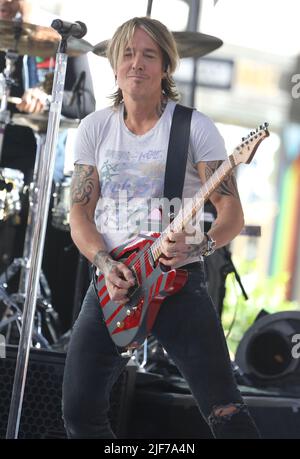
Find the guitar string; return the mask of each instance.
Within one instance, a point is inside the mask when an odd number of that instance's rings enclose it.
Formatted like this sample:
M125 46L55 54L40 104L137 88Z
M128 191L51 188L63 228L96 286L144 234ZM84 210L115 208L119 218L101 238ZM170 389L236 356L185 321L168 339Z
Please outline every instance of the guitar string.
M234 150L233 154L228 157L215 172L208 181L203 184L203 187L207 189L207 192L202 194L202 186L193 198L191 198L192 202L194 201L196 196L200 194L203 202L205 202L208 198L211 193L208 188L209 181L216 183L212 183L214 189L222 182L225 177L237 164L235 160L235 154L237 154L240 148L242 148L248 143L251 142L251 138L246 141L248 142L243 142ZM142 257L144 263L144 260L149 261L151 256L156 261L158 260L152 250L160 250L161 243L157 241L162 238L160 237L165 233L163 232L159 237L146 251L139 255L136 261L132 266L139 269L142 263ZM262 135L262 132L256 132L254 139L256 139ZM220 179L219 173L222 168L223 172ZM207 197L203 200L203 196L204 198L206 193ZM192 210L197 207L193 206ZM191 217L187 220L189 221ZM175 221L178 216L175 218ZM233 162L230 161L233 160ZM155 247L152 246L155 245Z
M221 165L210 178L207 182L204 183L203 188L207 188L207 192L202 194L202 186L193 198L191 200L192 204L199 193L203 202L204 203L211 193L224 179L227 174L237 165L233 153L228 159L224 161ZM144 252L138 255L137 261L133 263L132 267L135 269L139 269L143 263L149 261L151 256L155 263L158 259L153 251L154 250L160 250L160 244L159 240L166 230L161 233L157 240ZM211 184L214 185L213 190L210 192L208 188L208 184L211 180L213 182L216 182ZM236 152L245 145L243 142L240 146L235 149ZM222 168L224 170L220 180L219 173ZM195 208L197 213L196 205L192 205L192 212ZM182 209L172 223L174 222L180 213L182 214ZM206 193L207 198L203 201L203 196L204 198ZM215 175L217 178L217 180L214 179ZM255 137L257 139L257 132ZM189 221L192 216L187 220ZM260 132L258 136L261 136ZM153 248L154 245L157 246ZM167 226L170 227L170 225Z
M189 205L192 209L191 214L195 208L197 213L196 208L200 200L205 202L205 201L211 193L210 189L218 186L233 167L231 166L229 158L222 163L222 164L215 172L208 181L203 184L204 192L202 192L202 188L197 192L195 196L191 198ZM158 241L164 233L167 233L167 230L164 230L159 237L146 251L141 254L133 265L133 267L139 269L144 261L149 262L151 255L155 262L157 259L153 253L153 249L156 250L160 250L160 244ZM177 219L179 215L184 213L182 208L172 223ZM223 170L220 178L219 172L222 168ZM213 182L209 188L209 182ZM152 248L154 244L156 247ZM196 197L200 194L199 198ZM191 217L189 217L188 220L189 221ZM193 203L196 201L196 204Z
M202 187L191 200L188 206L192 206L192 212L196 207L200 200L207 199L210 194L209 186L209 182L216 182L212 184L216 188L230 171L232 168L228 157L222 164L215 172L208 181L203 184L203 188L207 188L205 189L203 194ZM155 250L157 249L160 250L160 244L158 241L164 233L168 232L165 230L159 237L146 251L139 255L137 260L133 265L133 267L139 269L144 261L149 262L151 255L153 259L154 257L154 261L158 261L153 253L153 245L156 245ZM223 177L220 180L219 171L220 169L224 169L223 173ZM183 213L181 209L176 217L173 222L177 219L179 215ZM196 199L196 206L194 203L195 199L199 193L201 196ZM227 165L229 168L224 167ZM191 217L187 219L189 221ZM215 180L214 175L216 178Z

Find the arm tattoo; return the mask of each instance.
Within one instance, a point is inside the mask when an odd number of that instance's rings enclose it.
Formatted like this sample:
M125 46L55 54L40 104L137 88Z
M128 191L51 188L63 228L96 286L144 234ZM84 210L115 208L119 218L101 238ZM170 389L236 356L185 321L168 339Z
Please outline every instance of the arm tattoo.
M104 270L104 266L107 268L111 268L114 261L106 250L99 250L95 256L93 260L93 264L97 267L103 272Z
M238 198L238 192L237 185L234 173L232 172L227 176L225 178L220 185L215 191L222 195L233 196ZM218 168L219 168L223 161L210 161L205 163L205 172L206 180L208 180Z
M200 244L193 244L188 246L187 255L189 257L193 257L202 255L207 249L207 244L206 237L204 237Z
M89 203L91 194L94 189L94 185L93 180L91 177L95 168L92 166L79 165L75 165L75 167L72 178L71 189L71 207L75 204L81 204L85 205Z
M201 244L196 244L189 246L189 247L187 251L187 255L188 257L192 257L199 256L201 253Z

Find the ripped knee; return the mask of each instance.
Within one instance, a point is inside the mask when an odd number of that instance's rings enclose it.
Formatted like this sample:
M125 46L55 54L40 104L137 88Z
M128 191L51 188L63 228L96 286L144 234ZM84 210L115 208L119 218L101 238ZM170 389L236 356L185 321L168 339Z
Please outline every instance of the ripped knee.
M230 403L230 404L218 406L214 406L212 412L208 417L208 421L210 425L214 425L218 423L223 423L228 421L235 415L243 411L245 411L246 408L244 404L240 403Z

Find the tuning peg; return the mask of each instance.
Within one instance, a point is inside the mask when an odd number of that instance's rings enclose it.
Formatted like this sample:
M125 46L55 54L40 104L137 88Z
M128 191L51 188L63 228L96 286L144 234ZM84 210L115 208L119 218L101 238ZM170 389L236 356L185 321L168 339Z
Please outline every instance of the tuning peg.
M269 125L269 123L267 122L266 123L265 121L264 126L266 129Z
M247 139L245 137L242 137L242 142L243 142Z

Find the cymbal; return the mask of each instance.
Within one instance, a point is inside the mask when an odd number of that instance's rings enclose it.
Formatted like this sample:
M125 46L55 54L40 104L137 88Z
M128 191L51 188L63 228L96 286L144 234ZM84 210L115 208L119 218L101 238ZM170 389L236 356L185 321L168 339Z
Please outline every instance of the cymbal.
M20 38L17 44L15 42L14 31L15 23L12 21L4 20L0 20L0 49L4 51L9 49L16 50L18 54L23 55L27 54L28 55L42 57L48 57L55 56L60 38L60 36L54 29L23 22L21 25L22 29ZM84 40L71 37L68 41L68 49L67 54L70 56L77 56L93 50L93 48L91 44Z
M193 32L186 31L182 32L173 32L174 37L177 44L179 54L180 58L188 58L186 57L198 58L206 55L222 46L223 42L222 40L216 37L198 32Z
M48 124L49 112L44 112L37 114L13 114L12 119L12 124L26 127L30 127L34 132L46 133ZM76 119L67 118L61 115L60 124L60 129L76 128L79 124L80 120Z
M174 37L177 44L179 54L180 58L185 58L189 57L198 58L203 56L217 49L222 46L223 42L222 40L216 37L209 35L197 32L184 31L182 32L173 32ZM95 54L102 57L106 57L106 50L110 40L105 40L95 45L93 51Z

